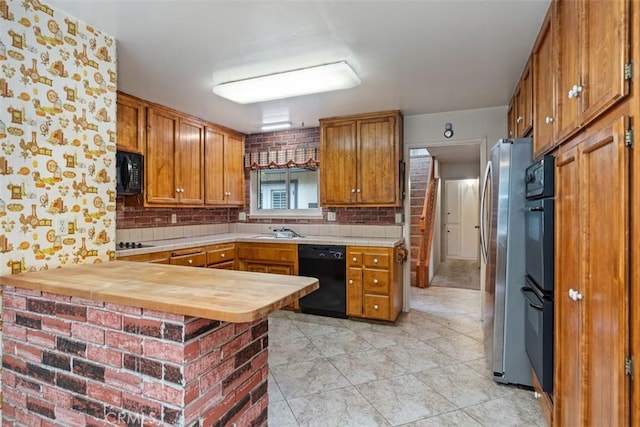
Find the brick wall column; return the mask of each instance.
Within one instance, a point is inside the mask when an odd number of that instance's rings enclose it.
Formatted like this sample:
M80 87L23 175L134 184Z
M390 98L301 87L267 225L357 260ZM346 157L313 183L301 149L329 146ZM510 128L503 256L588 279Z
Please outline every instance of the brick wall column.
M157 426L223 426L234 422L240 425L267 425L267 368L268 324L266 319L250 323L232 324L24 289L5 286L3 297L4 312L3 379L2 387L4 403L3 425L74 426L111 426L116 425Z

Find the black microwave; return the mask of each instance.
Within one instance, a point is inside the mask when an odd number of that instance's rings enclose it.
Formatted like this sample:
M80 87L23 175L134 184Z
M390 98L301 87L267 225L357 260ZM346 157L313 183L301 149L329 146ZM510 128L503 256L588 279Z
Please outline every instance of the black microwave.
M143 190L143 169L144 159L141 154L117 151L116 156L116 169L117 195L134 195L141 194Z

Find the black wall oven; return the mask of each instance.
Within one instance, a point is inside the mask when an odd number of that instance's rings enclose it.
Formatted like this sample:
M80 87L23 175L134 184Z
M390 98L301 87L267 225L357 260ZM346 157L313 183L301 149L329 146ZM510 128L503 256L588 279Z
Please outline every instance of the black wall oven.
M525 226L526 284L522 289L526 302L525 317L525 347L533 368L544 392L553 392L554 336L554 305L553 301L554 279L554 158L549 155L528 167L525 174L527 201L525 205Z

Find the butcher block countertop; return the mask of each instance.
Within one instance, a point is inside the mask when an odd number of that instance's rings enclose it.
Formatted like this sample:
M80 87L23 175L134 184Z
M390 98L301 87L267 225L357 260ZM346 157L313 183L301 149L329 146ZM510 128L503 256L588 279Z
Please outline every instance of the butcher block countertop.
M314 278L225 270L122 261L113 261L99 264L87 264L49 270L8 275L0 278L0 284L83 298L96 301L113 303L196 317L235 323L248 322L264 318L270 313L318 289L318 280Z

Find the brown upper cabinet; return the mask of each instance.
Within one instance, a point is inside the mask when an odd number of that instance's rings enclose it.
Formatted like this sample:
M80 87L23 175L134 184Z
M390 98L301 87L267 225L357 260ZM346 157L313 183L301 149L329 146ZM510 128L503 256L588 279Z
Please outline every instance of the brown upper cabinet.
M587 124L629 93L628 81L631 77L627 68L629 52L629 0L613 0L602 2L583 0L579 1L557 0L554 4L556 9L555 30L559 35L557 45L558 70L556 70L557 100L558 108L557 112L556 139L560 141L574 133L576 129Z
M120 150L139 153L144 153L146 133L146 103L140 99L118 92L117 95L117 132L116 149Z
M117 99L117 150L142 153L145 157L145 175L144 206L165 207L241 206L245 204L243 159L244 153L244 138L243 134L160 105L118 92Z
M612 0L604 2L585 0L555 0L551 5L535 46L533 67L534 85L534 157L539 157L567 139L630 93L628 80L632 77L629 59L629 0Z
M516 93L516 101L514 107L516 108L515 115L515 129L517 138L526 136L532 131L533 125L533 79L531 69L531 61L529 61L526 66L518 86Z
M146 203L153 205L162 205L169 206L178 205L201 206L204 200L203 179L204 124L180 115L172 110L159 107L148 108L149 133L148 137L145 162L146 188Z
M553 38L554 34L552 30L552 15L551 8L546 17L534 47L533 56L533 73L534 83L533 88L534 98L534 130L533 147L534 157L540 154L548 151L554 147L554 123L555 119L553 73L554 69L553 58Z
M400 163L402 159L402 114L398 111L383 112L344 117L320 119L320 156L321 178L320 189L322 206L401 206L402 200L400 185Z
M219 128L207 126L205 130L205 166L204 171L205 193L204 204L209 205L229 205L240 206L244 205L244 191L245 185L243 167L244 145L244 136L240 134L223 130Z

